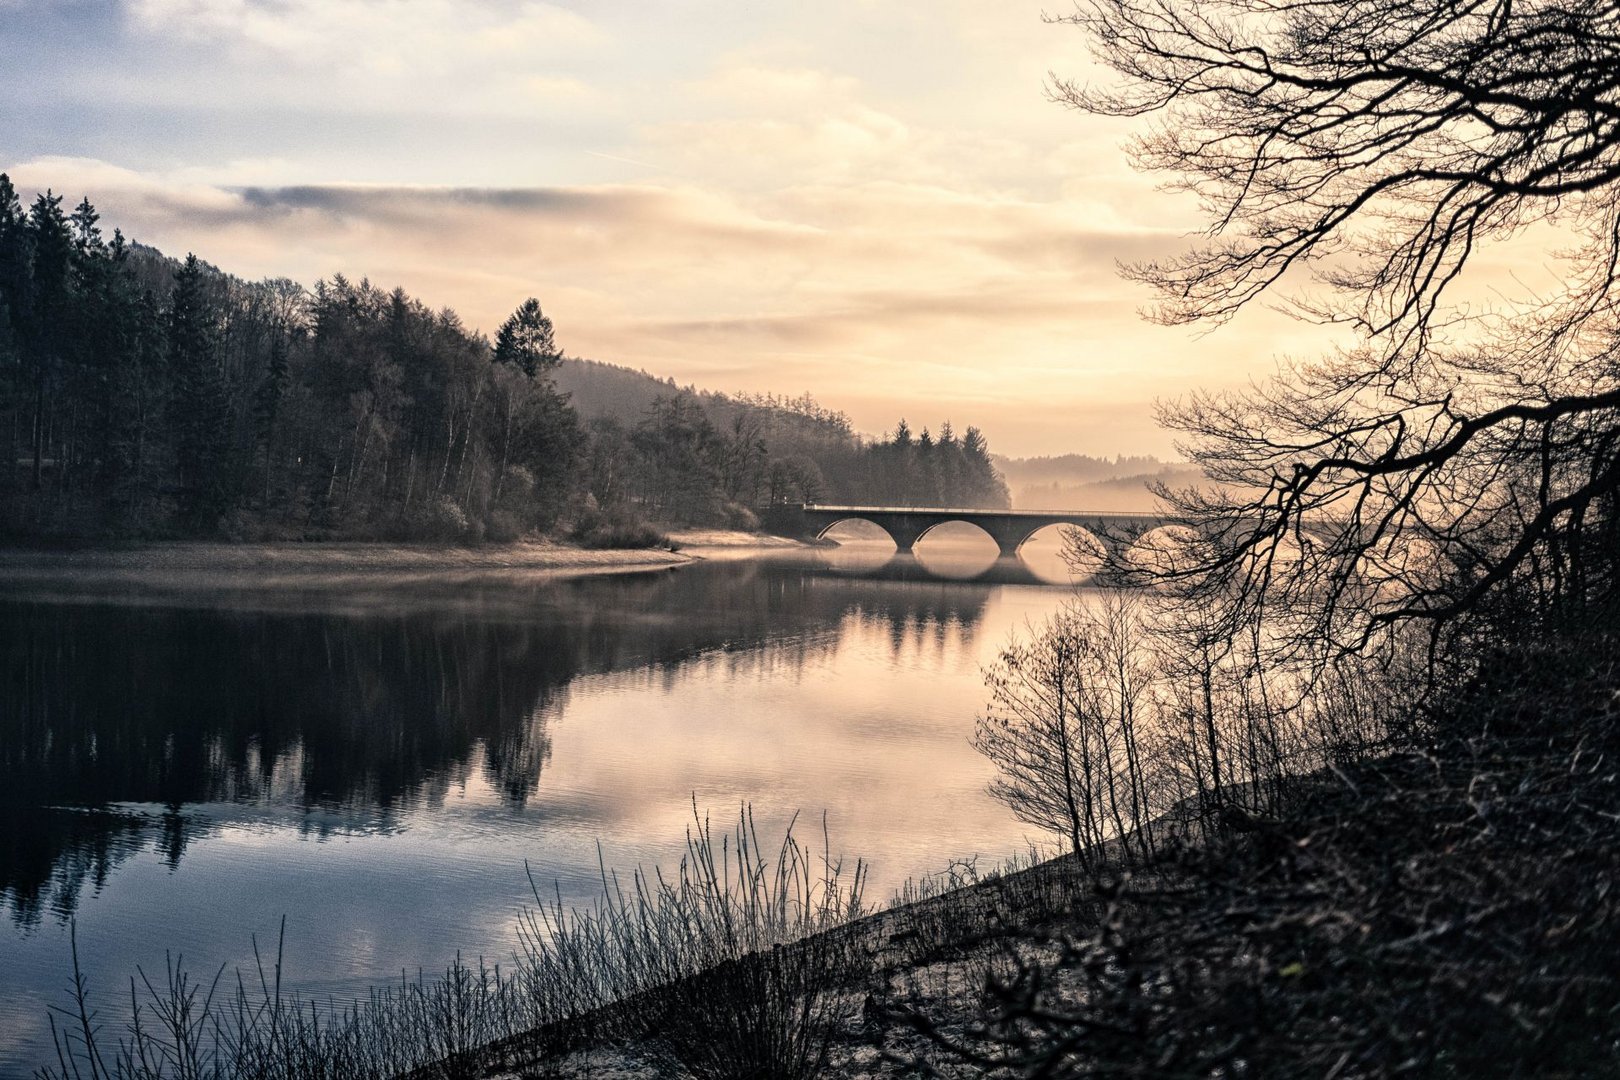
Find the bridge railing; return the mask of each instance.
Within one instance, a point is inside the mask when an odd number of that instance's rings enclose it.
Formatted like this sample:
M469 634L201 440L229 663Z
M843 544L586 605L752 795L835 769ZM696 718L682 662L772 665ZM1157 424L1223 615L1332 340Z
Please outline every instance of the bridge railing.
M1029 510L949 507L895 506L861 506L802 504L801 510L820 512L894 514L898 513L1046 517L1072 517L1138 519L1146 517L1160 518L1166 515L1152 511L1147 511Z

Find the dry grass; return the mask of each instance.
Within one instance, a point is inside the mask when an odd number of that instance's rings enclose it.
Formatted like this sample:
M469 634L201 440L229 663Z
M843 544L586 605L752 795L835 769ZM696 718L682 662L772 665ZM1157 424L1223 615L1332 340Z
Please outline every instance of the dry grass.
M686 857L674 873L634 871L625 887L604 869L601 901L583 912L541 902L521 920L522 954L511 970L457 959L439 978L406 978L354 1002L318 1002L282 991L282 943L273 962L227 980L223 969L199 980L176 956L155 976L139 970L131 980L125 1021L108 1026L77 964L77 936L69 1002L51 1017L58 1060L40 1073L45 1080L302 1080L306 1078L382 1078L402 1075L457 1080L519 1069L526 1075L558 1075L584 1050L633 1044L661 1070L705 1078L812 1077L823 1071L844 1000L833 989L862 967L837 928L861 915L864 866L849 872L833 858L824 825L820 852L796 839L790 827L773 851L762 847L748 810L718 840L695 808Z

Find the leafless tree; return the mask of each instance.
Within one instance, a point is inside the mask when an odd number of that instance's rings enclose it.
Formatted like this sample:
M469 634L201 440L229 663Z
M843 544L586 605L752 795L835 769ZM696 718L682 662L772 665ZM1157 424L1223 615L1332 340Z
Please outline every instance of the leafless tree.
M1082 641L1073 611L1061 612L1033 640L1011 642L985 674L992 701L975 725L974 746L997 766L999 776L990 786L991 794L1010 808L1020 820L1065 838L1073 855L1085 866L1098 833L1098 808L1089 768L1091 730L1082 713Z
M1133 592L1117 591L1099 596L1089 610L1091 685L1092 708L1104 721L1100 728L1108 764L1107 787L1111 813L1123 848L1146 858L1154 850L1149 822L1154 815L1153 783L1144 751L1145 735L1155 722L1151 689L1159 670L1145 640L1143 607Z
M1145 730L1154 724L1150 686L1157 672L1144 648L1138 609L1129 597L1107 596L1065 608L1029 639L1011 642L985 675L993 699L977 723L973 744L995 764L999 774L989 790L1023 821L1063 837L1082 866L1092 867L1109 839L1117 837L1120 855L1128 861L1153 849L1147 826L1156 809L1143 746Z
M1209 238L1180 256L1129 268L1160 297L1152 316L1169 323L1220 323L1267 294L1302 316L1353 327L1359 345L1295 366L1249 392L1197 394L1163 412L1219 489L1163 493L1204 538L1196 568L1176 575L1222 607L1228 638L1259 615L1277 620L1276 649L1321 643L1324 657L1393 646L1407 625L1425 626L1432 640L1506 588L1607 588L1589 575L1620 481L1620 357L1620 4L1546 0L1083 0L1058 20L1086 31L1096 57L1121 78L1099 87L1053 77L1054 96L1085 112L1155 119L1129 148L1135 162L1201 199ZM1560 255L1563 284L1554 294L1483 311L1466 303L1465 275L1483 250L1534 229L1572 239Z

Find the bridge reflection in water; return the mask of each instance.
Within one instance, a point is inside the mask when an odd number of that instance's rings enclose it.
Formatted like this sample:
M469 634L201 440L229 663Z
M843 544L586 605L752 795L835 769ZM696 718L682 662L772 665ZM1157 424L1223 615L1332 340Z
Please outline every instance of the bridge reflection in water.
M955 545L942 552L922 553L893 550L882 544L856 542L823 552L818 570L832 576L903 582L960 582L978 585L1071 586L1088 582L1091 575L1070 573L1056 554L1033 564L1023 558L1001 556L985 559L964 545Z

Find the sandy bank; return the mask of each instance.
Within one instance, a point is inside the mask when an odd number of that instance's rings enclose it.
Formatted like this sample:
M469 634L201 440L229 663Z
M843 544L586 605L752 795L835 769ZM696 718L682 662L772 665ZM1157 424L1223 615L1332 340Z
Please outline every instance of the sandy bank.
M792 540L727 530L683 530L670 535L682 551L655 549L588 549L547 540L469 547L434 544L342 543L240 543L168 542L76 550L0 549L0 594L20 596L68 593L90 595L305 592L459 586L466 584L535 584L551 578L667 569L708 557L725 558L804 546Z
M667 535L684 551L695 549L734 550L762 550L801 549L811 546L799 541L777 536L736 530L693 528L667 531Z
M573 572L634 567L664 567L690 561L692 557L658 549L639 551L595 551L549 542L525 542L479 547L449 547L438 544L205 544L201 542L166 542L88 551L0 551L0 580L26 580L43 576L109 576L131 580L194 580L194 575L224 575L244 583L257 577L267 581L343 578L349 576L458 575L519 570L551 570Z

